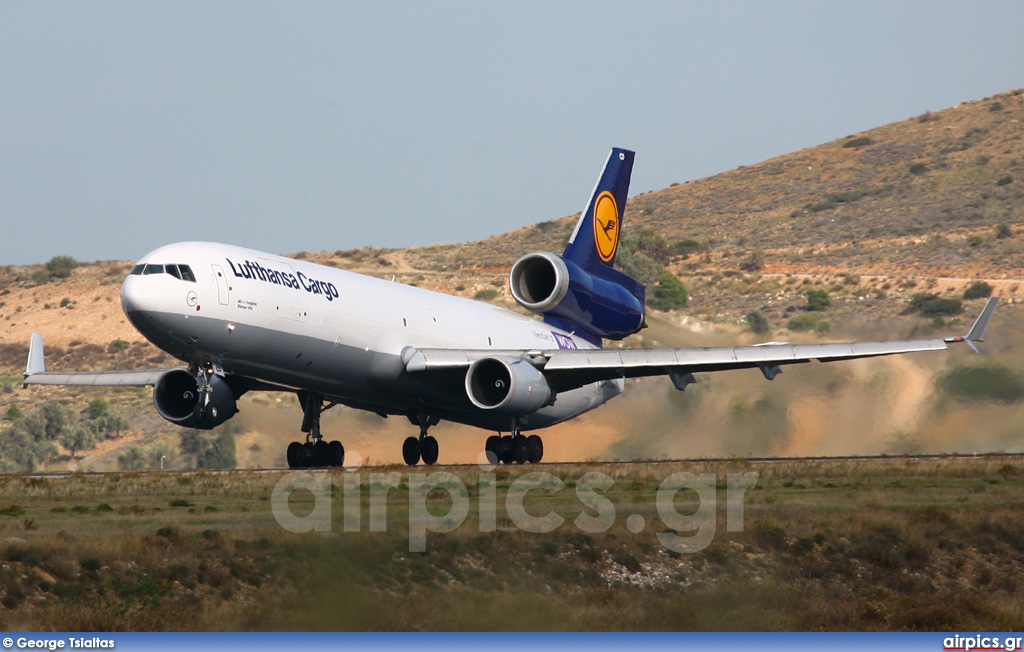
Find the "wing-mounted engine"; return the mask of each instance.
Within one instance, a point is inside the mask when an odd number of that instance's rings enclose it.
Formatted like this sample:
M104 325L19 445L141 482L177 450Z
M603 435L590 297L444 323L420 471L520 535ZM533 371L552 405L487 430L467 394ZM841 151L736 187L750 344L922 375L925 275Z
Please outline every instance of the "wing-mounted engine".
M490 357L479 359L472 363L467 372L465 384L469 399L476 407L514 416L530 415L551 402L552 392L543 374L530 363L522 359L510 357Z
M197 378L182 369L165 373L154 386L154 405L159 414L164 418L183 427L209 430L225 422L238 412L236 402L238 398L227 381L219 376L210 374L207 387L201 387Z
M562 256L548 252L535 252L521 257L512 267L510 274L510 288L513 296L521 306L534 313L543 315L546 321L568 330L576 330L598 344L601 338L619 340L637 332L645 326L644 286L631 277L610 267L604 267L596 274L589 272Z

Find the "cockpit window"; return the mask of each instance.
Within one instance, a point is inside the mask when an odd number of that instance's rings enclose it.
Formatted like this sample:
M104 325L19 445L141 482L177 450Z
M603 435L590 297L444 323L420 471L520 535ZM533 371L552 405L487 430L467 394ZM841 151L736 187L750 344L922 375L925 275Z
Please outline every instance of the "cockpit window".
M188 265L178 264L151 264L139 263L132 267L129 275L149 275L166 273L176 278L187 282L196 283L196 279L192 271Z

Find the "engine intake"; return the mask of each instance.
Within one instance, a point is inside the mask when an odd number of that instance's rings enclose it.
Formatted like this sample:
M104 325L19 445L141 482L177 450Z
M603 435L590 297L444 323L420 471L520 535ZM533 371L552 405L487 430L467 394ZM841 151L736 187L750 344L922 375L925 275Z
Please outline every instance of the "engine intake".
M515 262L510 271L510 290L517 302L531 312L544 315L546 320L560 327L588 334L597 343L603 338L619 340L640 330L645 326L644 286L631 277L610 267L604 266L595 273L590 273L571 261L551 252L536 252L525 255Z
M210 381L212 390L208 401L204 406L201 401L201 394L196 378L182 370L174 370L163 375L154 388L154 405L160 416L183 427L209 430L225 422L238 412L234 393L228 383L218 376L213 376Z
M543 374L528 362L521 359L508 357L493 357L478 359L470 365L466 377L466 389L469 399L476 407L514 416L523 416L531 414L548 404L551 399L551 390Z
M513 265L510 275L510 290L517 302L525 308L535 313L540 314L553 310L563 301L569 289L570 275L568 267L563 259L555 254L546 252L539 252L524 255Z

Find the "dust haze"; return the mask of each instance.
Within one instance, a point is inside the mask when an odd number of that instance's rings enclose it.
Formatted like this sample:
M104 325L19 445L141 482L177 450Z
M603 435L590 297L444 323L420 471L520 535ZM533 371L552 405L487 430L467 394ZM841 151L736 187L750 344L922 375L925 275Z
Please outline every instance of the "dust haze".
M1018 370L1024 368L1018 354L1024 335L1015 325L996 320L979 357L960 345L945 353L925 353L823 364L815 362L789 366L773 381L766 381L756 369L697 375L699 382L680 393L666 377L627 381L624 394L575 420L538 432L544 439L546 462L722 457L994 452L1024 450L1024 406L959 402L942 395L936 386L937 378L953 367L995 359ZM300 438L301 409L294 397L255 394L243 400L239 417L252 431L238 438L239 466L283 466L286 443ZM338 406L323 414L322 429L328 439L342 440L350 463L401 464L401 442L419 430L403 417L383 417ZM440 441L440 463L478 463L488 432L444 421L430 431ZM935 334L908 332L908 326L870 322L849 324L829 339L888 339L906 337L929 337ZM723 334L696 334L661 323L658 346L725 344Z

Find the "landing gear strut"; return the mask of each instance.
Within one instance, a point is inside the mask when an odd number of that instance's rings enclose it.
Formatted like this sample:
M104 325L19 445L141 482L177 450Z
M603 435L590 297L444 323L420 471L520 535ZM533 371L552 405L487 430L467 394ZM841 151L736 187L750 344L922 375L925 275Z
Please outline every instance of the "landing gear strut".
M524 436L520 431L517 424L513 424L511 434L503 436L493 435L487 438L485 445L485 452L489 463L496 466L499 462L507 464L513 463L522 464L526 462L535 463L540 462L543 456L543 441L538 435Z
M409 437L404 441L402 451L403 459L408 466L415 466L421 459L425 465L431 466L436 463L439 455L439 447L437 441L434 437L427 434L429 428L440 422L439 418L424 414L409 415L410 422L420 427L419 437Z
M320 433L320 416L322 412L335 406L337 403L329 403L325 407L323 398L320 394L305 391L297 393L303 408L303 421L301 430L307 434L305 443L293 442L287 447L287 460L290 468L335 467L344 465L345 452L343 445L338 441L326 442Z

